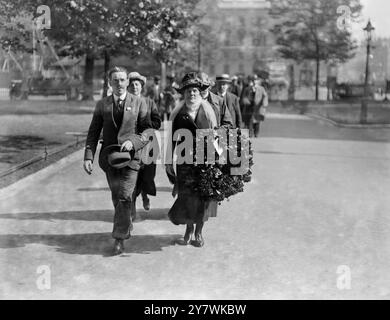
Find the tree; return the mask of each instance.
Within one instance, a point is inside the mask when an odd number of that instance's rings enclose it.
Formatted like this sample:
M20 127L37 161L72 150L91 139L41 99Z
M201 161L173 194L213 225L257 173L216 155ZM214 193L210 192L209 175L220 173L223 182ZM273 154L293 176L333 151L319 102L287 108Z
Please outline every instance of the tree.
M351 21L355 20L359 17L362 7L359 0L272 0L271 5L270 14L276 21L271 31L275 36L279 52L283 58L295 60L299 63L305 60L314 60L316 64L316 100L318 100L319 94L320 62L344 62L353 57L356 46L356 42L352 38L351 32L346 28L341 28L338 22L340 15L337 11L340 6L348 6L351 13Z
M160 59L164 59L164 52L175 48L179 38L185 35L184 31L190 21L192 5L193 1L185 0L168 0L163 2L159 0L142 0L138 1L124 0L48 0L44 3L51 9L52 23L51 29L43 31L46 36L53 41L60 55L85 56L86 62L84 78L85 89L83 99L93 99L93 77L94 59L104 57L108 67L111 55L125 54L131 56L139 55L143 50L151 50L157 41L159 46ZM38 6L36 0L1 0L11 19L19 16L19 12L29 11L34 13L34 6ZM18 37L26 31L26 26L19 24L12 27L14 34L13 39L0 38L2 44L12 44Z

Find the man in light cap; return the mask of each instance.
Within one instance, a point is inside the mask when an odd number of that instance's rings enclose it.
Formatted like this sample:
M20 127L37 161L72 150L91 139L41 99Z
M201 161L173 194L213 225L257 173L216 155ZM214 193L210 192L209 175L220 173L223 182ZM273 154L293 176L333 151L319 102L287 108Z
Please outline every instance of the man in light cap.
M217 90L217 94L222 98L226 108L229 110L232 120L233 128L241 128L242 118L240 109L239 98L235 95L229 92L228 93L229 85L232 83L228 74L223 74L216 77Z
M210 90L214 84L209 78L207 74L202 72L198 75L203 83L206 89L201 92L202 98L209 102L213 108L217 118L218 126L233 127L232 117L229 111L224 103L222 98L215 94Z

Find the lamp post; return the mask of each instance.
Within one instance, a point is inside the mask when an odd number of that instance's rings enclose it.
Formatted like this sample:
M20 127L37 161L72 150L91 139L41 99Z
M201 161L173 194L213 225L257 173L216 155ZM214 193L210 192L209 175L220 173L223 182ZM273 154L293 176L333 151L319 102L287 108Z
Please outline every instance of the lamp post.
M199 31L198 36L198 51L197 49L198 53L198 72L201 72L202 70L202 60L201 43L201 34Z
M369 85L369 78L370 74L369 63L371 48L372 33L375 29L371 23L371 21L369 20L366 27L362 29L365 31L366 35L367 42L366 51L366 63L365 74L364 93L364 97L362 101L361 111L360 122L362 123L366 123L367 121L367 112L368 102L370 94Z

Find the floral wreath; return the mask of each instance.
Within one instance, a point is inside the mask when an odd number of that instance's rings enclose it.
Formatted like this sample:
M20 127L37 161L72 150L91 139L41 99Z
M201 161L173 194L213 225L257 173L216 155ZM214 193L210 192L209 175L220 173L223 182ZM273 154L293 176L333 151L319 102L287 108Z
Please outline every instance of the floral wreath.
M245 173L238 175L232 175L231 170L240 166L232 164L229 158L225 162L224 164L216 160L214 164L207 164L207 161L203 164L198 164L193 166L192 178L188 179L186 185L192 188L202 198L206 200L212 200L216 201L220 204L223 200L227 199L236 194L244 191L244 184L251 181L252 172L251 168L254 164L253 159L253 154L252 145L249 137L243 135L240 129L227 129L227 136L232 142L234 138L238 143L228 144L228 152L236 152L237 156L241 158L241 162L250 164ZM241 146L248 146L249 148L248 152L242 152ZM219 160L218 153L215 157ZM232 132L236 130L237 133Z

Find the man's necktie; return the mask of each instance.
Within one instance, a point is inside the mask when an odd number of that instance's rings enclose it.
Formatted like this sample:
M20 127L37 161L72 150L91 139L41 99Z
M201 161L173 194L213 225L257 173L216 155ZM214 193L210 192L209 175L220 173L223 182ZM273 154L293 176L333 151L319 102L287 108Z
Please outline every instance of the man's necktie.
M118 99L117 104L118 111L122 111L123 109L123 100Z
M120 128L120 126L122 121L123 113L123 109L124 101L119 99L118 99L116 104L116 108L114 110L114 115L115 121Z

